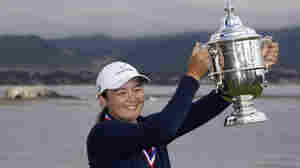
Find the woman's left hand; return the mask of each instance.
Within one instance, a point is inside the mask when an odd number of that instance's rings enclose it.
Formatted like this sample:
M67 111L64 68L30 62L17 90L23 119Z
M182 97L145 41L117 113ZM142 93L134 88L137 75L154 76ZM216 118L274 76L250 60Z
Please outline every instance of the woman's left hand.
M264 45L262 51L262 55L264 59L264 64L265 68L269 69L272 65L277 63L278 61L279 45L277 42L273 42L272 40L266 40L264 43Z

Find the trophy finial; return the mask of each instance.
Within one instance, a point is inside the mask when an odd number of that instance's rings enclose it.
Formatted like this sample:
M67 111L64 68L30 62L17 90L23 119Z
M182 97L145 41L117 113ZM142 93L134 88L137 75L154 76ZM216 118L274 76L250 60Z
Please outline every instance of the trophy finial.
M234 7L232 5L232 1L230 0L224 0L226 1L225 4L225 9L224 9L227 14L230 15L232 15L230 14L234 11Z
M208 43L211 44L218 42L230 41L234 41L239 39L243 39L253 37L260 37L260 35L256 33L257 32L249 27L244 26L240 18L240 17L235 14L235 9L233 6L232 2L235 2L232 0L225 0L225 15L221 20L221 22L219 30L212 35Z
M224 9L226 13L225 23L225 27L232 27L234 23L234 9L232 5L232 1L230 0L225 0L225 9Z

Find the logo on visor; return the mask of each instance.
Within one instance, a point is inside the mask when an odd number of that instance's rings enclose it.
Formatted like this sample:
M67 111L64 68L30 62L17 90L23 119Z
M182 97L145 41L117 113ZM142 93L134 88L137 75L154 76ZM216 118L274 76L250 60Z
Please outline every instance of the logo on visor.
M130 71L134 71L134 70L130 68L125 68L127 69L122 69L122 70L116 73L116 75L118 75L124 72Z

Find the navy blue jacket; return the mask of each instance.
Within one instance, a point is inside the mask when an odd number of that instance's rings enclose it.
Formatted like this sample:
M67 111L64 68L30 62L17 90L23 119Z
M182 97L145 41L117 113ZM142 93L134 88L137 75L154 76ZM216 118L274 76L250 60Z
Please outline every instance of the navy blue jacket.
M214 92L212 92L193 103L193 98L196 92L199 87L199 83L193 77L184 76L181 80L174 95L162 111L143 118L144 117L138 117L138 124L129 123L118 120L106 120L95 125L91 130L87 139L87 151L90 168L170 168L170 164L166 146L176 138L185 134L207 122L223 111L223 110L230 105L220 96ZM157 151L155 164L151 167L148 163L146 157L142 154L144 149L148 149L152 147L156 147Z

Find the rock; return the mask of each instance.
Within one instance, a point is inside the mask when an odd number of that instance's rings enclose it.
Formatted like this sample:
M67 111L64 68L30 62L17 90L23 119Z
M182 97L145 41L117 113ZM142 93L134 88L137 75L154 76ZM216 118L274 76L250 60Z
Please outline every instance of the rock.
M69 96L61 95L54 91L42 86L18 86L16 87L8 88L5 92L5 98L8 99L12 100L21 99L33 99L46 97L57 98L67 98L80 99L74 96Z

